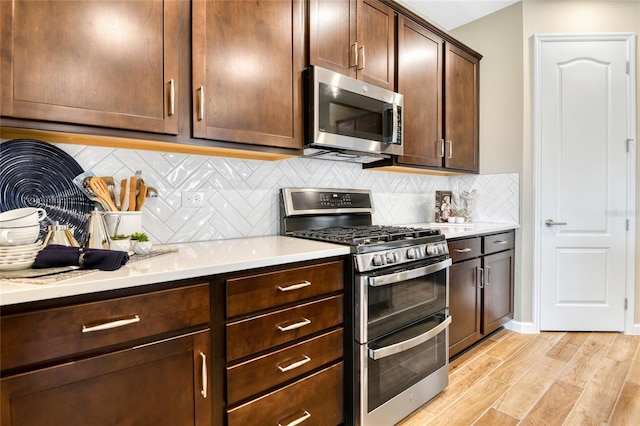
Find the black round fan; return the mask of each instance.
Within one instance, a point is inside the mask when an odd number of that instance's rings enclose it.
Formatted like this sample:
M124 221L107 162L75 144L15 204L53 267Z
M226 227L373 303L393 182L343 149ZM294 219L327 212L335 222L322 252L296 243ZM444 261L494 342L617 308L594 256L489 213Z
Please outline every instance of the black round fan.
M17 139L0 143L0 212L25 207L40 207L46 210L47 218L41 222L41 238L44 234L48 225L56 222L69 225L73 228L76 239L82 244L87 238L86 215L93 209L94 205L73 182L73 178L85 171L81 167L70 155L53 145L45 142L28 139Z

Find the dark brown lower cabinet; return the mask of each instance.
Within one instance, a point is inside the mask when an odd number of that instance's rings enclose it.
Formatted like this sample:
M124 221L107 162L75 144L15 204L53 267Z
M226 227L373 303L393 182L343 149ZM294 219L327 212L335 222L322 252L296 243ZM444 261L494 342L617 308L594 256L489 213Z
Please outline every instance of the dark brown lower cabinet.
M449 356L453 357L498 329L504 324L513 318L514 294L514 231L484 236L450 240L448 244L453 263L449 271L449 302L452 321L449 330Z
M210 343L210 333L208 329L144 345L36 370L0 379L1 395L0 400L2 425L48 426L61 425L211 425L211 401L207 392L210 387L208 358Z

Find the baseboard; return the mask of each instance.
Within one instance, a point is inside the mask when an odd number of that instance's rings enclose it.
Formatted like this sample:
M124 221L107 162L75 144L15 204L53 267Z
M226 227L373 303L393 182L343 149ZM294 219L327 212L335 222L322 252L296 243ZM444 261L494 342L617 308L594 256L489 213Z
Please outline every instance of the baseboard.
M523 334L538 334L539 331L532 322L523 322L512 320L505 324L504 323L504 328Z
M629 332L625 332L625 334L632 335L640 335L640 324L633 324L630 329Z

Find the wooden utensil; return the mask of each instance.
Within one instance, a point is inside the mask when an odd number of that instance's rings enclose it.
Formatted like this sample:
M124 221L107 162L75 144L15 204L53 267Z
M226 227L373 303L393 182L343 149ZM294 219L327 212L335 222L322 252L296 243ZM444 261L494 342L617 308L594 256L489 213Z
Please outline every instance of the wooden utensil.
M113 202L111 198L110 192L106 183L102 178L98 177L92 177L89 181L90 188L98 198L102 199L105 203L110 211L118 211L118 209Z
M122 179L120 183L120 210L123 211L127 211L129 197L128 196L128 179Z
M120 203L119 198L117 195L117 188L113 177L111 176L104 176L100 177L105 181L109 190L111 198L118 210L120 209Z
M141 179L140 178L138 193L136 197L136 211L141 211L147 195L147 187L143 180Z
M129 200L128 211L136 211L136 206L137 184L137 177L133 176L129 179Z

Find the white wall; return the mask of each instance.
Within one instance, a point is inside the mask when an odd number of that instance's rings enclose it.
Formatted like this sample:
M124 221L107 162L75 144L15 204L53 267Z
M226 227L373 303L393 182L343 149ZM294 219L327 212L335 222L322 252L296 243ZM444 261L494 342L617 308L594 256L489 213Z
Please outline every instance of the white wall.
M533 145L532 122L533 118L532 73L532 38L534 34L553 33L620 32L633 32L640 35L640 1L526 0L489 16L452 31L452 35L484 55L481 65L481 97L497 97L493 100L502 106L486 110L481 115L480 128L497 129L501 119L500 111L516 108L523 113L519 119L522 130L520 167L514 170L520 172L521 196L521 227L519 243L520 279L518 292L520 305L516 310L516 319L525 322L532 321L532 300L533 206ZM504 77L501 73L493 74L484 68L485 62L489 64L496 63L505 64L513 73L522 75L522 86L517 93L506 90L501 92L497 90L503 83ZM494 156L489 164L503 161L508 164L513 163L513 153L507 145L503 156L499 144L505 145L504 141L487 141L486 131L481 136L481 150L486 147ZM640 254L640 229L636 228L636 280L635 323L640 323L640 262L637 258ZM513 49L513 41L506 37L515 37L522 46ZM640 173L636 178L636 188L640 188ZM514 20L520 23L523 32L517 34L518 24ZM636 202L636 222L640 203ZM640 156L636 150L637 164L640 164ZM637 73L636 80L640 88L640 77ZM640 125L640 107L637 120ZM486 87L493 88L490 93Z

